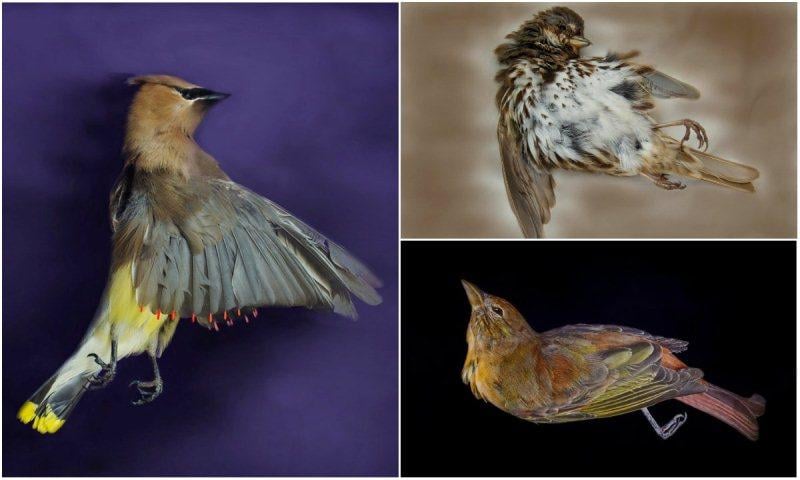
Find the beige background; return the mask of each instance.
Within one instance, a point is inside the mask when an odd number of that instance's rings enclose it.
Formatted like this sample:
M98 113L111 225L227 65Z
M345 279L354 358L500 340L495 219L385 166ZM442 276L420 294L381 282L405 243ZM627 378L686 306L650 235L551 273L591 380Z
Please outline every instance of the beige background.
M583 52L591 56L613 51L641 50L640 60L697 87L702 93L699 101L657 100L654 117L661 122L690 117L705 126L710 138L709 152L752 165L762 171L753 195L690 181L686 190L670 192L658 188L643 178L621 178L572 172L557 172L556 205L546 229L547 237L794 237L796 233L796 4L622 4L565 4L585 18L585 35L594 43ZM497 113L494 103L496 63L492 51L506 35L537 12L554 4L406 4L402 5L402 227L403 237L521 237L505 195L495 132ZM669 130L675 137L683 134L683 130Z

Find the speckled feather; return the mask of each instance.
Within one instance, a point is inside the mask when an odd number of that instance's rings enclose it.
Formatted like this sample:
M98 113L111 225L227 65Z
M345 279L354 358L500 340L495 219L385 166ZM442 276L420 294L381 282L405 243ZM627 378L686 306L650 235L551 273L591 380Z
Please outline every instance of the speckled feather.
M512 207L526 236L541 237L555 202L553 169L575 170L619 176L645 175L666 188L670 186L663 175L676 174L701 179L743 190L753 190L750 182L759 175L756 170L688 148L662 132L647 112L654 107L653 97L694 99L700 97L696 89L652 68L629 61L636 53L581 59L579 52L583 41L583 20L574 12L561 6L540 13L507 37L509 41L497 48L496 53L502 68L495 79L501 84L497 94L499 112L498 133L505 180Z

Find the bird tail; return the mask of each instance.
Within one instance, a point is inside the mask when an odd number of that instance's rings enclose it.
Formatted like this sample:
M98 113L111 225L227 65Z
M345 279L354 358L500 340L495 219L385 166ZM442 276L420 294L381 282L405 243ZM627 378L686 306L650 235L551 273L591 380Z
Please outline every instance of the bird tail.
M74 354L22 405L17 414L17 418L24 424L32 423L32 428L43 434L56 432L61 428L87 388L89 377L99 371L99 366L88 355L95 352L102 355L107 355L111 352L108 344L104 348L97 337L91 336L84 341L78 351Z
M759 177L759 171L753 167L718 157L685 145L681 148L679 143L670 138L669 146L676 154L676 164L675 173L741 191L753 193L755 189L752 182Z
M750 440L757 440L759 435L759 428L757 420L765 411L765 399L756 393L748 399L708 383L708 390L704 393L694 394L676 398L680 401L706 413L718 419L734 428Z

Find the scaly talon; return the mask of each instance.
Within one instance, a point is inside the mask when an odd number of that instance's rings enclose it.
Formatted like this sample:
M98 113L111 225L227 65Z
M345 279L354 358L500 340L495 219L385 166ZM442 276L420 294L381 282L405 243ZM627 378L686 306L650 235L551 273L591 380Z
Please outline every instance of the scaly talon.
M653 428L660 437L665 440L671 437L686 421L688 417L686 413L675 415L665 426L660 426L650 413L646 407L641 410Z
M94 358L94 362L101 367L100 371L88 379L88 389L98 389L107 386L114 378L116 373L115 348L112 348L112 359L111 363L107 363L100 359L100 357L95 353L88 354L87 357Z
M694 132L698 142L698 148L706 151L708 147L708 138L705 129L698 123L689 119L685 119L682 121L686 130L684 136L681 141L680 146L681 150L683 148L683 144L690 139L692 131Z
M161 378L156 358L153 354L150 354L150 358L152 363L154 374L154 379L151 381L140 381L136 380L130 383L129 388L135 385L140 395L140 399L132 401L132 404L137 406L152 402L154 400L163 392L163 382Z
M698 148L707 151L709 144L709 140L706 130L697 122L690 119L684 119L678 121L653 125L653 129L658 129L676 126L684 126L686 132L680 142L680 148L683 149L684 143L690 139L692 131L694 132L698 140Z
M642 174L652 181L656 185L664 189L669 190L682 190L686 188L686 185L678 181L674 181L670 180L668 174Z
M137 406L152 402L154 400L163 392L163 381L159 378L152 381L134 381L129 384L129 388L135 385L140 395L140 398L131 402L132 404Z

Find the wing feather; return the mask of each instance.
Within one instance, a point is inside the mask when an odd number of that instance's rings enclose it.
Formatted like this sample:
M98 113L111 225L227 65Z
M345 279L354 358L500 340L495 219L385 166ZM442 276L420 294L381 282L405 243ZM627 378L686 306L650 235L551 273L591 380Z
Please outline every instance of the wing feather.
M561 404L549 409L544 419L531 418L535 421L565 422L618 415L641 409L671 398L705 391L706 387L701 381L702 371L692 368L673 370L662 365L663 346L655 339L662 337L638 336L635 329L625 329L625 333L634 338L607 336L619 333L618 329L625 327L582 325L574 325L546 333L542 335L549 342L548 355L578 355L588 362L585 375L574 382ZM590 354L579 353L599 349Z
M655 70L651 70L642 74L642 86L652 95L658 98L674 98L697 99L700 97L700 92L694 87L659 71Z
M544 226L550 219L550 210L555 206L555 197L554 193L555 183L553 177L549 171L537 169L529 157L528 150L521 140L519 127L514 120L507 115L502 115L498 124L498 135L506 190L513 210L525 237L532 238L539 238L544 236Z
M119 230L126 232L136 228L146 232L143 244L133 257L134 284L139 304L168 313L175 311L182 317L194 315L209 327L208 316L245 307L270 306L303 306L311 308L329 308L343 315L356 317L351 294L370 304L380 303L381 297L375 290L380 284L376 277L360 262L342 248L312 229L272 202L228 180L212 180L203 188L194 189L205 193L193 199L197 204L188 217L177 220L160 218L151 212L138 211L136 216L121 221L145 223L143 227L126 225Z

